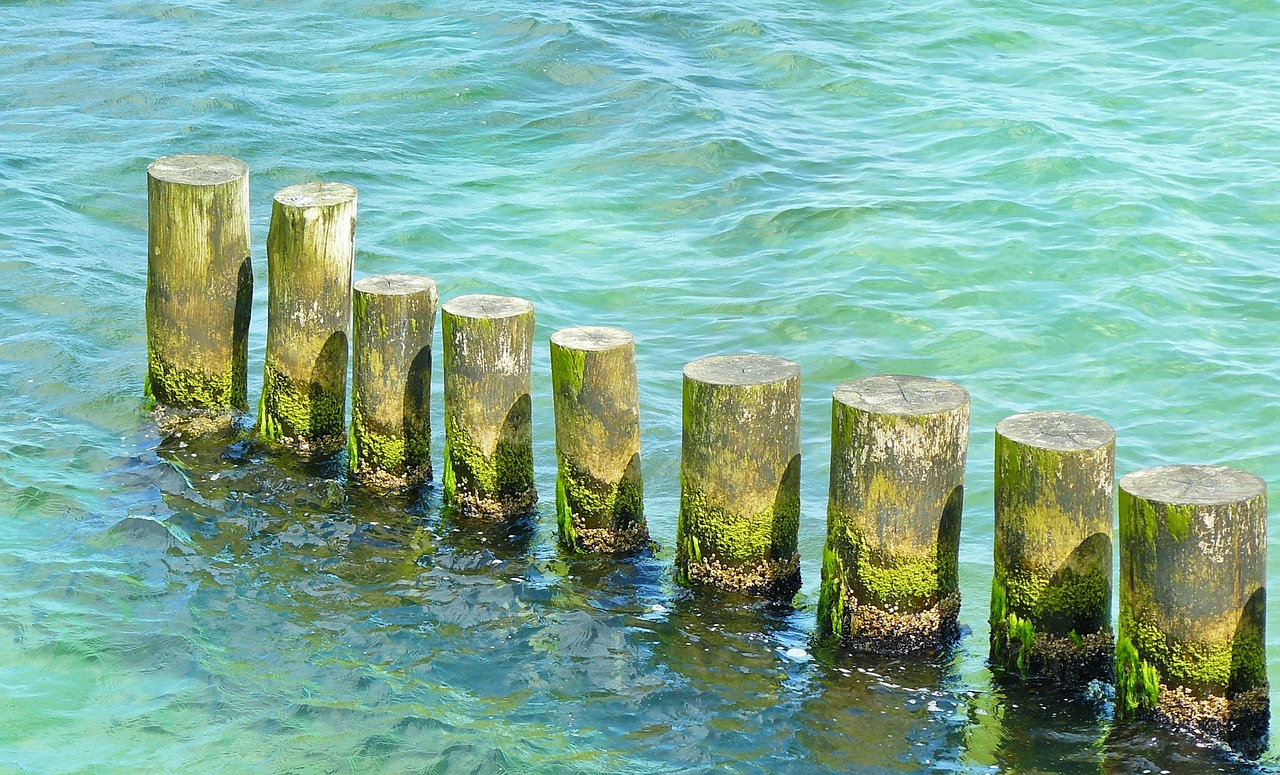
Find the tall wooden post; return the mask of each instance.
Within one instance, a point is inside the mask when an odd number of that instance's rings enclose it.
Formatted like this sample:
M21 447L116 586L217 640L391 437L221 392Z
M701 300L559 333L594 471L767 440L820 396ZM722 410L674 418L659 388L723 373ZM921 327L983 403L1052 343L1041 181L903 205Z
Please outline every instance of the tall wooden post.
M915 376L883 375L845 382L833 394L832 456L826 545L823 560L818 619L820 631L836 634L854 648L889 653L934 649L948 645L959 636L957 621L960 602L957 569L970 403L968 393L956 384Z
M1063 684L1113 679L1114 646L1111 630L1111 598L1115 431L1104 422L1088 416L1058 412L1034 412L1011 416L997 424L995 442L995 566L990 617L991 662L1024 675L1050 677Z
M1267 507L1265 482L1252 474L1225 467L1178 465L1145 469L1122 477L1120 484L1120 615L1116 651L1116 714L1122 718L1142 714L1227 741L1250 755L1257 753L1269 724L1269 699L1265 647L1267 556Z
M531 303L523 299L490 295L466 295L442 304L445 446L443 483L445 500L466 515L497 517L527 515L538 499L533 476L531 409L531 361L535 314Z
M197 432L211 426L227 426L234 414L247 409L247 343L253 280L250 252L248 168L244 162L224 155L189 154L159 158L148 166L148 277L146 299L148 368L144 390L163 410L158 419L167 431L181 425ZM201 428L184 421L201 418Z
M268 327L263 392L257 424L262 437L303 451L336 449L346 441L345 412L357 200L356 189L343 183L304 183L283 189L275 195L267 242L268 264Z
M676 580L686 584L704 584L727 590L784 596L795 593L800 585L798 543L800 463L800 367L780 357L750 354L714 356L689 363L684 370L681 500L677 531Z
M643 514L643 493L640 464L639 396L635 362L635 339L630 333L614 328L586 327L565 329L552 334L550 345L558 465L557 486L557 511L560 541L572 551L618 553L637 550L647 543L648 533Z
M432 278L401 274L391 274L362 279L354 285L353 326L352 417L348 451L350 471L361 482L387 487L412 486L432 479L430 451L430 391L432 360L432 338L438 299L436 285Z

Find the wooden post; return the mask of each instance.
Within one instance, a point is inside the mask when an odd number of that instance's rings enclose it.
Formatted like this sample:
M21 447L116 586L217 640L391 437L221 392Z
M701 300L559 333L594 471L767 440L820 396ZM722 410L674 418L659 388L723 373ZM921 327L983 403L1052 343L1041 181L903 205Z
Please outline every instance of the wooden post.
M537 497L533 476L531 409L531 360L534 325L534 306L524 299L490 295L466 295L442 304L444 375L445 468L443 478L445 502L458 508L464 515L496 517L525 515L533 510Z
M683 371L683 430L681 472L681 498L677 532L676 577L682 584L704 584L733 591L784 596L793 594L800 586L798 543L800 462L800 367L791 361L767 355L723 355L690 362Z
M1120 614L1116 653L1116 716L1150 715L1180 728L1191 728L1250 753L1259 746L1269 724L1269 688L1266 674L1265 625L1267 562L1267 512L1265 483L1255 475L1225 467L1181 465L1145 469L1125 476L1120 480Z
M343 183L306 183L285 188L275 195L267 242L268 264L268 324L264 381L258 423L262 438L306 451L335 449L345 441L345 410L357 198L356 189Z
M248 167L244 162L228 156L191 154L159 158L148 166L148 277L146 299L148 366L144 392L158 403L161 427L170 431L178 426L165 422L166 418L197 431L208 429L185 423L180 416L185 413L225 427L236 412L247 410L247 343L253 280L250 250Z
M832 445L827 535L822 568L818 620L821 632L836 634L854 648L887 654L941 648L958 638L957 618L960 604L957 569L970 401L966 390L950 382L914 376L882 375L846 382L834 391Z
M430 438L430 390L432 359L431 345L438 299L436 285L432 278L394 273L362 279L353 286L353 352L352 419L348 448L349 466L353 476L365 483L386 487L413 486L431 479Z
M637 550L647 543L648 533L643 514L643 494L640 463L639 400L633 335L617 328L584 327L564 329L552 335L550 345L558 467L556 499L560 541L571 550L581 552L619 553Z
M1011 416L997 424L995 442L995 562L990 619L991 662L1010 670L1070 683L1112 679L1114 659L1111 619L1115 432L1107 423L1091 417L1061 412L1035 412Z

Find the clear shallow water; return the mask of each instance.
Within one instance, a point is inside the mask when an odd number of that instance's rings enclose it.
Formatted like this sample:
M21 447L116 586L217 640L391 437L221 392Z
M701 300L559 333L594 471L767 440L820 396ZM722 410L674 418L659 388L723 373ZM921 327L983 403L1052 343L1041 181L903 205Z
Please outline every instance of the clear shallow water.
M1058 408L1096 414L1118 428L1118 472L1172 462L1235 464L1280 484L1276 260L1280 252L1280 13L1271 2L1084 4L1066 11L1041 3L366 3L0 3L0 770L24 772L187 770L478 772L822 771L1239 772L1251 767L1141 724L1114 728L1103 703L995 682L984 663L991 556L992 427L1011 412ZM143 410L146 162L190 150L236 154L252 166L257 290L251 345L251 394L257 395L265 338L265 233L271 193L291 183L331 178L359 186L358 275L410 270L435 276L444 298L475 291L522 294L536 303L539 323L534 401L538 486L550 498L554 476L546 337L562 325L619 324L638 336L648 517L661 552L629 563L568 559L557 554L549 512L525 529L480 530L442 516L435 491L412 502L375 498L345 485L339 461L305 463L251 445L157 440ZM963 643L937 665L839 655L810 644L825 510L830 391L843 380L890 370L956 379L973 393L973 430L961 558ZM804 366L803 591L794 610L685 596L669 582L678 488L680 366L696 357L735 350L780 353ZM1268 645L1273 686L1280 680L1280 606L1272 605Z

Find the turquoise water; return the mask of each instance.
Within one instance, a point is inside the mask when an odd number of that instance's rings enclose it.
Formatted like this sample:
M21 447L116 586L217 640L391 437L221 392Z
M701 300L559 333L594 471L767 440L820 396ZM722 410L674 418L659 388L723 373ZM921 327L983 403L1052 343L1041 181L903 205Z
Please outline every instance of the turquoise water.
M1113 726L1105 701L998 683L985 666L992 537L992 427L1014 411L1059 409L1096 414L1118 429L1118 472L1175 462L1234 464L1280 484L1276 258L1280 253L1280 14L1273 2L1117 3L741 1L737 3L483 2L67 2L0 2L0 772L531 772L1246 772L1253 766L1142 724ZM146 164L161 154L227 152L251 164L256 283L250 393L257 396L265 341L265 235L271 193L297 181L340 180L360 188L357 275L413 271L436 277L443 298L474 292L516 293L536 303L534 423L542 508L534 526L479 529L441 514L438 490L411 500L375 498L347 485L339 461L299 461L252 444L158 440L143 408ZM973 420L960 567L966 634L954 656L931 663L841 655L811 643L824 522L831 390L841 381L885 371L953 378L973 393ZM671 585L683 363L736 350L783 354L804 367L803 590L794 609L691 597ZM564 558L554 548L552 427L546 339L557 327L619 325L637 336L648 514L660 552L628 563ZM1268 641L1272 684L1280 687L1280 606L1272 605Z

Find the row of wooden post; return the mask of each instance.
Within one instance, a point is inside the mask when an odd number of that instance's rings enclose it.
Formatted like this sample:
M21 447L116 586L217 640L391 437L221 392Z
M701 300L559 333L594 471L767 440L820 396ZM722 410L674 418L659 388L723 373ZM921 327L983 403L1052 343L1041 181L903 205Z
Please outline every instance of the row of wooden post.
M1120 622L1114 643L1111 625L1115 432L1101 420L1059 411L1007 417L996 427L995 566L991 603L991 660L1012 674L1068 680L1115 680L1118 715L1148 714L1243 745L1265 733L1269 715L1265 652L1266 492L1262 479L1227 467L1173 466L1138 471L1120 479ZM430 480L430 378L437 286L425 276L387 275L353 282L356 190L336 182L291 186L275 194L268 240L269 312L263 391L256 428L263 439L305 450L347 448L352 476L367 483L400 486ZM846 382L833 393L830 489L818 613L819 630L859 649L897 653L943 648L958 638L958 562L970 397L956 384L922 377L883 375ZM724 355L691 362L684 369L680 507L676 538L676 575L682 583L759 594L790 596L800 585L797 543L800 514L800 368L792 361L765 355ZM249 257L248 166L225 156L189 155L159 159L149 167L148 390L164 421L209 422L247 409L246 366L252 271ZM466 515L499 517L530 513L535 505L531 421L532 303L508 296L469 295L442 304L445 438L444 500ZM560 540L572 551L622 553L646 546L634 338L619 329L590 327L557 331L550 340L558 464L556 506ZM345 432L347 353L353 352L352 423Z

